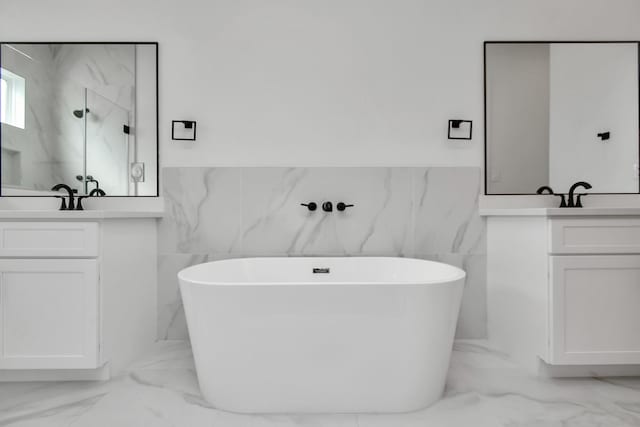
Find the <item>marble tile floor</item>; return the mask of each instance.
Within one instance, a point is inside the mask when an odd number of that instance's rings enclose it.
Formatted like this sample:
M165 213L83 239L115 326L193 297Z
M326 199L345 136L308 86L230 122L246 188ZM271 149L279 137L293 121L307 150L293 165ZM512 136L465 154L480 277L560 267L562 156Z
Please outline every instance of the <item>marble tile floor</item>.
M468 427L562 426L597 427L640 426L640 378L584 379L544 379L528 375L502 354L492 350L483 341L463 340L456 342L444 398L429 408L409 414L379 415L371 414L301 415L243 415L228 413L211 408L200 396L190 348L185 341L162 341L130 368L126 375L104 383L0 383L0 426L41 427L77 426L96 427L108 426L269 427L450 427Z

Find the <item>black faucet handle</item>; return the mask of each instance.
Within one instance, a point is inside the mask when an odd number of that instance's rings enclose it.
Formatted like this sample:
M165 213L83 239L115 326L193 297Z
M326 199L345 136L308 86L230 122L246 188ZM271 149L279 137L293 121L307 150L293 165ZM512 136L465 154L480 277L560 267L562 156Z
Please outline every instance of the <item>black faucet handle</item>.
M84 208L82 204L82 200L91 197L89 196L79 196L77 199L77 203L75 209L76 210L80 210L80 211L84 210Z
M554 196L559 197L561 198L561 202L559 206L561 208L563 208L568 207L565 196L565 194L554 194Z
M581 208L583 207L581 199L582 196L587 196L590 194L586 193L581 193L577 195L575 206L577 208Z
M342 202L340 202L336 205L336 209L341 212L346 210L346 208L352 207L355 205L351 204L346 204Z
M323 211L328 212L332 212L333 210L333 206L332 202L328 201L327 201L323 203L322 206Z
M317 204L314 202L311 202L307 203L301 203L301 206L303 206L307 207L309 211L315 211L317 208Z
M68 210L65 197L63 196L55 196L56 198L61 200L61 204L60 205L59 210L64 211L64 210Z

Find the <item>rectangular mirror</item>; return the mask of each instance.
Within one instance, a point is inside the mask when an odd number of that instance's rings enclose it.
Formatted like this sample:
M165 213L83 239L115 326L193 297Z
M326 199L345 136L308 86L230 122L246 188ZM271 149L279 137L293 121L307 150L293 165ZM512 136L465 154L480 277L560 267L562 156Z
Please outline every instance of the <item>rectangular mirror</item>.
M108 196L158 196L158 130L157 81L158 43L28 43L0 42L0 155L1 161L0 196L50 196L52 187L63 182L79 194L102 193Z
M640 105L639 42L485 42L485 195L521 195L536 194L536 189L548 185L557 193L566 193L571 185L578 181L587 181L593 186L592 193L639 193L640 189L638 168L640 153Z

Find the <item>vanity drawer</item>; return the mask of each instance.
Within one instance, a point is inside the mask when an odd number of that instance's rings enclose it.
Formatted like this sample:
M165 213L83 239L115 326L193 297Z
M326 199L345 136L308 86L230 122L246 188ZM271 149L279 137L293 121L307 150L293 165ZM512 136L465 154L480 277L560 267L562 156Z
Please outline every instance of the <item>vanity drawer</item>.
M609 254L613 253L622 254L640 254L640 218L573 218L569 219L550 219L550 254Z
M45 257L49 258L62 257L82 257L89 258L98 256L98 224L94 222L2 222L0 226L0 257Z

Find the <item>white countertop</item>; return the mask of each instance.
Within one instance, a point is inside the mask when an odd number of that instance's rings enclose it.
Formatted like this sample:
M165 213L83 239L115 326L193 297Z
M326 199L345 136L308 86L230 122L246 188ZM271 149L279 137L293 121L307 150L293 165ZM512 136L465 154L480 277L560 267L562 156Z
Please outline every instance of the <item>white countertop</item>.
M545 216L549 217L560 216L640 216L640 207L594 207L592 208L484 208L479 210L480 216Z
M51 219L115 219L138 218L161 218L164 214L160 211L117 211L95 210L71 211L49 210L0 210L0 219L9 219L13 220L28 219L40 219L44 220Z

